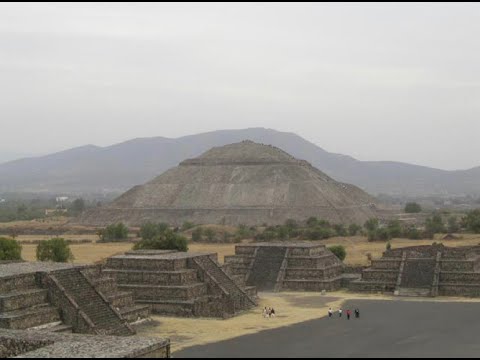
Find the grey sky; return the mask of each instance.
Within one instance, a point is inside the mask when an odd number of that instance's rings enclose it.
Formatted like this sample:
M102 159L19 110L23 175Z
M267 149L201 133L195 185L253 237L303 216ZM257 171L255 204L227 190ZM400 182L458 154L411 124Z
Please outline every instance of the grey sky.
M174 137L211 130L259 126L295 132L329 151L347 154L362 160L395 160L449 169L480 166L480 6L476 4L370 4L366 5L336 4L61 4L2 4L0 11L0 153L21 154L44 153L86 144L107 145L136 137L159 136Z

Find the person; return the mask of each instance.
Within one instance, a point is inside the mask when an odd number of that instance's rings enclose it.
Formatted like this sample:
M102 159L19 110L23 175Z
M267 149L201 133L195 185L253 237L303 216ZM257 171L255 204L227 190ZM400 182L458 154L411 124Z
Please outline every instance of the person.
M275 317L275 311L273 307L272 306L270 313L270 317Z
M331 318L333 314L333 312L331 308L329 308L328 312L329 318Z
M338 311L339 318L340 317L342 317L343 310L340 308Z
M347 319L350 320L351 312L348 308L346 312L347 314Z
M268 312L267 307L264 307L263 312L263 314L262 314L265 319L268 315Z
M360 312L358 308L356 308L355 311L355 317L358 318L360 317Z

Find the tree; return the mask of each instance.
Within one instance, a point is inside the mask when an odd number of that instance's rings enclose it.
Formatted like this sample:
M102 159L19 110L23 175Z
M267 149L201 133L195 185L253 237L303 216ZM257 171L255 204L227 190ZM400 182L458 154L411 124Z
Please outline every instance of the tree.
M152 239L143 239L139 242L134 245L134 250L141 250L145 249L150 250L175 250L184 252L188 251L188 242L186 238L182 235L170 229L166 229L157 236Z
M388 241L386 245L386 250L388 250L386 251L391 250L392 247L390 241Z
M99 236L101 241L115 241L127 239L129 230L122 222L116 224L112 224L108 226L104 229L97 231L97 235Z
M431 236L432 236L437 233L444 233L445 231L445 227L442 218L439 214L436 214L426 219L425 228L425 232Z
M360 226L356 224L350 224L348 228L348 232L350 236L356 236L361 230L361 226Z
M72 214L76 216L77 215L81 214L85 209L85 201L81 198L77 198L79 199L75 199L72 203L70 211L72 212Z
M348 234L348 233L344 225L342 224L337 224L335 225L334 226L334 231L336 232L336 236L343 237L347 236Z
M149 240L154 238L160 234L159 227L158 228L157 224L150 222L148 222L141 225L139 233L139 237L140 237L145 240Z
M467 214L462 220L463 223L467 230L474 233L480 233L480 209L476 209L467 213Z
M377 218L371 218L365 222L364 226L368 233L369 232L374 232L378 229L379 225L379 222Z
M345 260L347 254L346 251L345 247L341 245L335 245L328 248L340 261L344 261L344 258Z
M186 231L193 228L195 226L192 222L186 221L182 224L181 230L182 228L182 231Z
M51 238L53 239L41 241L38 245L36 251L36 256L38 261L42 261L65 262L73 261L74 257L67 242L62 238Z
M4 237L0 237L0 261L8 261L21 260L21 257L22 247L17 241L13 239L9 239Z
M213 242L215 237L215 232L214 230L210 228L206 228L204 232L204 234L209 242Z
M392 220L388 222L387 228L392 238L397 238L402 237L403 233L401 224L399 220Z
M307 219L306 224L309 227L315 227L317 225L318 221L319 220L315 217L311 217Z
M198 227L194 229L192 233L192 241L197 242L201 242L202 240L203 233L203 229L202 227Z
M455 233L459 231L460 229L460 225L459 227L458 221L456 216L450 216L448 219L447 224L448 222L447 229L449 233Z
M414 202L410 202L405 205L405 210L404 208L405 213L420 213L422 210L421 206L418 203Z

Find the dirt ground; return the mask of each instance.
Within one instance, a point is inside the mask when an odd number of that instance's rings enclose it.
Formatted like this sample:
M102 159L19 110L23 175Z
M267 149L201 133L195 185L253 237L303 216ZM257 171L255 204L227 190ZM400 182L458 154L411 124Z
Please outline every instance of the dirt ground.
M339 244L345 246L347 252L347 256L344 262L348 265L358 265L367 266L368 262L366 254L371 253L374 259L381 257L386 248L386 242L368 242L366 237L355 237L333 238L318 242L329 246ZM71 248L77 263L90 263L100 261L115 254L120 254L131 249L134 244L128 243L87 243L85 244L72 244ZM480 235L476 235L462 234L463 239L455 240L442 240L443 235L437 236L435 240L421 240L393 239L391 242L392 248L431 244L435 241L440 242L447 246L455 246L476 245L480 243ZM222 264L226 255L233 255L235 252L235 244L225 244L189 243L189 251L196 252L217 252L219 260ZM35 253L36 245L30 244L23 244L23 254L24 260L31 261L35 260ZM65 235L64 238L74 240L88 239L95 241L97 235ZM43 236L26 235L18 238L21 242L44 238Z

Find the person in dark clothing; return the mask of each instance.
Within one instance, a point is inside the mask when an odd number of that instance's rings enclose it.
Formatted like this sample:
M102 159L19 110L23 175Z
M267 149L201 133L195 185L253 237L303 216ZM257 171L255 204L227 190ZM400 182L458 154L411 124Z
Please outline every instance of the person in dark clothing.
M346 313L347 313L347 319L350 320L351 313L352 312L348 309Z
M358 308L356 308L355 311L355 317L358 319L360 316L360 312Z

